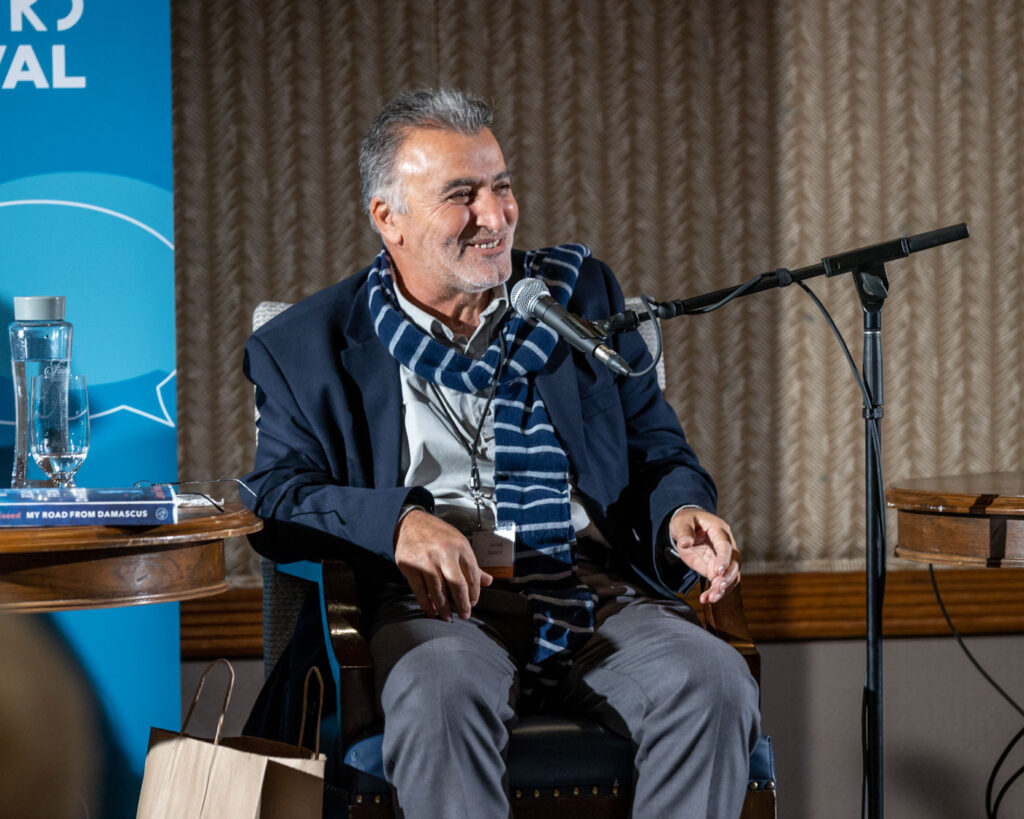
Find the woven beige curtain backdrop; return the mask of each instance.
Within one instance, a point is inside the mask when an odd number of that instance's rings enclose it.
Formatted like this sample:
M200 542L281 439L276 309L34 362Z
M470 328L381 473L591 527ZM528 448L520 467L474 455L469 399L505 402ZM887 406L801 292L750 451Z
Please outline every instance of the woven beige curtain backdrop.
M971 239L890 264L891 295L883 312L886 393L883 430L886 479L1020 469L1024 331L1020 228L1024 212L1024 1L836 0L650 0L533 0L499 4L456 0L240 0L230 3L177 0L172 4L180 475L185 480L245 473L253 451L252 393L239 368L253 308L262 299L295 301L365 266L379 248L358 203L357 151L362 132L384 100L410 86L444 84L465 87L490 100L521 208L519 247L582 241L617 271L627 293L680 299L738 283L761 271L810 265L829 254L966 220ZM748 572L863 568L863 434L859 392L825 323L804 293L793 287L743 299L710 316L678 318L664 324L670 400L721 490L720 511L734 524ZM852 281L846 276L809 282L834 315L859 363L862 321ZM234 544L229 560L237 577L256 574L246 545Z

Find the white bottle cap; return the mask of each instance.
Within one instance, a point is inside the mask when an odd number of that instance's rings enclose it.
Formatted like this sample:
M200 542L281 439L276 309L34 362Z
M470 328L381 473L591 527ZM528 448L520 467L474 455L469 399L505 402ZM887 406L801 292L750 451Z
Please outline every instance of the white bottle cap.
M31 296L29 297L14 297L14 320L19 321L45 321L50 320L63 321L65 313L65 296Z

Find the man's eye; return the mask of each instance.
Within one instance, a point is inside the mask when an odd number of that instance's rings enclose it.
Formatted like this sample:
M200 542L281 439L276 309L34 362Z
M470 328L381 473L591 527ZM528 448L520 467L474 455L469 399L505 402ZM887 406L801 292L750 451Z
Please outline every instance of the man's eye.
M449 196L449 200L459 202L468 201L470 197L470 192L465 190L453 192Z
M511 183L507 182L503 182L495 186L495 190L499 193L502 194L511 192Z

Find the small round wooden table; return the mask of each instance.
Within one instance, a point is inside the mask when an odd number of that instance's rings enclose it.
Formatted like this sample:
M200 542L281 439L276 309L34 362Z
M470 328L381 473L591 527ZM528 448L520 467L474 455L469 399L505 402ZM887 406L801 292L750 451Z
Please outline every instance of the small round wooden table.
M926 478L902 481L899 487L890 487L886 494L888 506L898 511L898 545L895 551L897 556L910 561L962 566L1003 567L1024 567L1024 471Z
M95 608L187 600L220 593L229 587L225 577L224 538L259 531L263 523L242 505L228 505L222 513L187 513L178 523L147 527L87 526L35 527L0 527L0 611L37 612Z

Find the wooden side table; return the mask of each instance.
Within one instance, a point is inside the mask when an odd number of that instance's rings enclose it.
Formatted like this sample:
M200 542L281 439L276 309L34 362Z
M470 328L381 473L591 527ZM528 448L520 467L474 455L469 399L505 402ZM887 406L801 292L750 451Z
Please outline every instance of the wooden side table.
M227 505L223 513L189 515L175 524L146 527L85 526L47 527L0 527L0 611L35 612L98 608L186 600L216 594L227 589L223 546L225 538L254 532L262 528L262 522L242 505Z
M896 557L917 562L962 566L999 567L1024 567L1024 472L1014 472L925 478L905 481L886 490L887 505L898 512Z

